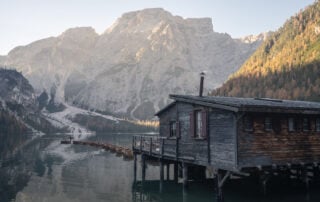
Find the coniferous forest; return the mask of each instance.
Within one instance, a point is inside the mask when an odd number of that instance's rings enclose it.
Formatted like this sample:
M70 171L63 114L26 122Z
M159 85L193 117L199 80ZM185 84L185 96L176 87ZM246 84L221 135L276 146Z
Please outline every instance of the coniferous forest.
M273 33L242 66L237 72L230 76L227 82L217 89L212 92L212 95L246 97L264 97L284 99L292 99L320 101L320 17L320 2L316 2L303 11L301 11L287 21L278 31Z
M10 114L9 112L3 109L0 109L0 152L1 158L5 157L12 152L16 148L22 144L23 144L27 137L26 133L28 130L27 128L21 121L17 120L15 116Z

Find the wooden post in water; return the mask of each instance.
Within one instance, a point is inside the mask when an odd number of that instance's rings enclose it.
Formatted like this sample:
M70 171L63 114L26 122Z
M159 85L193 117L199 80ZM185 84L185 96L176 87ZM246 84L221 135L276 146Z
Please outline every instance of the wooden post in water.
M188 202L188 191L187 187L183 187L182 200L182 202Z
M162 192L163 188L164 174L164 164L162 159L160 159L160 192Z
M218 169L216 173L216 177L215 175L216 181L215 179L216 183L215 182L216 186L216 196L217 202L224 202L224 199L222 187L224 182L223 181L223 175L222 170Z
M185 189L188 185L188 165L185 163L183 163L183 187L185 187Z
M309 184L308 170L306 166L303 166L302 169L302 177L305 184L306 190L308 193L310 185Z
M141 157L141 161L142 175L142 181L145 181L146 169L146 163L145 158L146 158L144 154L142 154Z
M265 196L267 195L267 183L269 179L270 176L269 173L263 171L259 173L259 179L261 186L264 197Z
M138 154L134 153L134 183L136 183L137 175L137 155Z
M176 161L174 164L174 179L175 183L178 183L178 164Z

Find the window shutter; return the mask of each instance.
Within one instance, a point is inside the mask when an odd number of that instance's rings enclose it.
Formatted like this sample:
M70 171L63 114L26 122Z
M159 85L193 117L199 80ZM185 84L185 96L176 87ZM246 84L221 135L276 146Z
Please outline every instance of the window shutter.
M190 114L190 136L193 138L195 135L195 123L194 125L195 121L194 112L193 110Z
M177 121L176 124L176 134L177 138L180 137L180 121Z
M207 138L207 127L208 129L207 122L208 124L207 119L207 111L203 110L205 111L202 111L202 132L201 130L202 136L203 138Z
M166 136L168 138L170 138L172 131L172 123L170 120L168 123L168 132Z

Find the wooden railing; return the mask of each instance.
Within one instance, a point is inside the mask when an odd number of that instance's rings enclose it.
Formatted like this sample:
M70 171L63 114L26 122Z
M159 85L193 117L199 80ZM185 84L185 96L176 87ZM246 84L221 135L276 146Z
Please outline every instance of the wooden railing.
M180 139L173 138L175 139L165 137L155 136L133 136L133 143L132 141L133 151L134 151L152 154L159 156L168 156L178 158L178 140Z
M149 152L150 154L153 153L160 154L161 152L161 145L162 141L164 138L157 136L133 136L133 150L140 151Z

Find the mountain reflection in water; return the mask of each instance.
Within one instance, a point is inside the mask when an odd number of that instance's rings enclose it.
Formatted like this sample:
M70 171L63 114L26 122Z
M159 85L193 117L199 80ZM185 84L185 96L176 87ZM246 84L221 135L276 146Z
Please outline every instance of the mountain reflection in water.
M0 202L4 202L13 200L19 202L42 202L83 201L138 202L194 202L192 201L200 202L215 201L214 189L212 181L202 182L192 182L188 190L184 190L181 184L176 184L172 181L165 181L161 193L159 187L159 166L156 164L147 164L146 181L141 184L141 172L140 165L138 162L137 179L137 183L133 183L133 161L127 161L113 153L99 149L87 146L73 145L60 145L60 136L46 135L36 140L18 152L15 158L2 162L0 172ZM308 195L302 185L278 185L274 187L270 187L270 192L265 196L261 195L256 185L238 181L226 184L225 193L226 202L245 202L249 201L256 202L273 202L277 201L287 202L320 201L320 194L316 192L318 187L312 186ZM89 139L93 141L105 141L114 144L118 144L130 147L132 134L96 134L98 135Z

